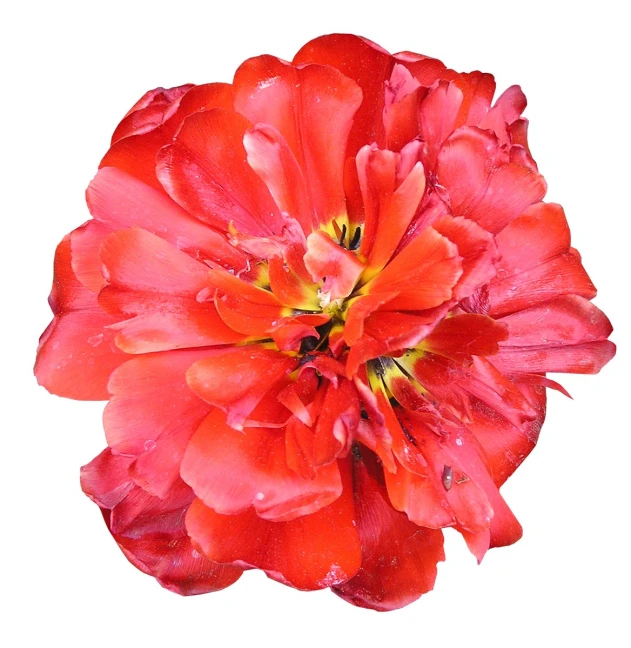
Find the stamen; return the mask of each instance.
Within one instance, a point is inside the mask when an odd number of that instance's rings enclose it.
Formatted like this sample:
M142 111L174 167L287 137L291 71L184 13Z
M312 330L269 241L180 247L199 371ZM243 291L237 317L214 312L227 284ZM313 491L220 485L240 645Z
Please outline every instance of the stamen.
M347 225L343 223L342 227L342 231L339 240L340 245L343 247L345 246L344 241L346 236L347 230Z
M361 227L356 227L355 231L351 240L349 244L349 250L354 251L358 249L360 244L361 236Z

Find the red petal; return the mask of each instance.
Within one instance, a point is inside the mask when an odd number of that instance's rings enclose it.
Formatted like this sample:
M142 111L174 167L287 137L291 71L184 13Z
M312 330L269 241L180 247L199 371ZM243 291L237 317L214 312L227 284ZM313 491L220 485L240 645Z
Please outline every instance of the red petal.
M546 414L546 393L544 388L525 384L521 382L516 385L536 413L536 417L531 421L527 421L521 426L515 426L489 408L478 400L473 401L471 411L471 421L467 423L467 427L473 434L483 450L483 455L491 476L497 487L501 486L512 474L534 448Z
M247 156L243 143L243 137L252 124L236 112L222 109L214 109L209 111L193 114L184 121L173 143L163 148L157 158L157 174L162 184L173 199L195 217L221 230L227 231L232 222L238 231L255 236L271 235L282 231L282 220L266 186L247 162Z
M566 295L504 317L498 320L508 326L509 337L501 343L502 349L532 347L565 346L606 339L610 335L613 329L606 315L588 300L575 295Z
M115 232L105 240L101 248L101 259L105 267L105 274L110 284L121 289L137 291L158 291L162 293L194 297L205 286L210 271L207 266L195 260L166 241L142 229L135 228Z
M186 518L186 526L194 544L200 547L209 559L222 563L229 563L242 567L254 567L264 570L269 577L302 590L322 589L343 583L356 574L361 564L361 547L357 531L354 525L354 507L350 479L345 478L344 493L330 505L310 515L303 516L287 522L273 522L259 518L252 509L236 515L221 515L206 507L199 498L192 503Z
M387 427L392 439L392 449L396 457L396 471L383 471L390 501L395 509L406 513L410 520L419 526L437 529L453 525L456 520L448 502L439 476L432 471L410 430L409 424L402 422L382 391L376 393L380 409L385 417ZM396 411L401 412L400 406Z
M342 379L337 386L331 383L328 388L320 409L314 432L314 463L319 466L329 464L348 450L353 440L360 418L360 406L356 388L350 380Z
M101 161L99 168L108 167L115 167L131 175L146 184L158 190L163 189L156 175L156 154L169 140L160 128L145 134L130 136L119 141L112 145Z
M52 393L65 397L83 400L108 400L107 384L111 372L129 357L114 345L114 333L107 328L119 319L101 312L98 307L95 294L78 282L72 270L71 263L70 236L66 236L56 249L53 286L49 301L55 317L40 339L34 371L39 383Z
M418 143L405 147L400 153L368 147L362 148L357 157L358 174L366 213L362 241L358 257L368 263L363 279L368 280L378 273L392 257L415 214L425 190L425 174L422 165L417 161Z
M615 356L616 348L612 342L606 340L566 346L532 347L509 347L503 348L498 355L493 358L493 364L504 373L534 373L555 372L589 374L595 374Z
M162 239L138 228L115 232L105 240L101 248L101 257L110 285L102 290L98 301L107 312L137 316L111 327L119 332L115 342L120 348L132 353L142 353L177 348L228 344L242 341L243 337L224 324L212 303L198 303L197 296L207 285L210 272L207 266L193 259Z
M347 361L347 375L351 376L355 374L360 365L370 359L415 347L421 342L442 319L447 313L449 305L445 304L439 307L427 310L416 314L396 311L374 312L363 322L363 337L352 346ZM349 311L349 319L353 318L352 323L355 327L357 323L351 307ZM388 297L388 295L366 295L367 298ZM362 316L361 311L356 318ZM355 303L361 304L360 299Z
M356 84L332 68L314 65L297 68L271 56L260 56L249 60L242 64L235 74L235 108L254 124L263 123L270 125L282 134L303 170L312 208L321 223L345 213L345 201L343 187L343 172L347 141L354 115L361 102L361 93Z
M238 348L221 350L211 357L201 360L193 365L187 372L187 381L190 388L203 399L210 404L218 407L226 412L228 425L240 430L248 416L267 392L297 366L297 360L275 351L255 346Z
M280 257L269 258L268 265L270 288L273 293L283 305L302 310L310 310L315 311L320 310L317 289L311 281L307 281L297 273Z
M322 292L327 294L331 301L347 297L353 290L363 270L364 266L353 253L337 244L324 232L319 230L309 235L307 239L307 252L304 258L305 265L315 283L323 282Z
M497 235L496 240L501 256L498 266L498 278L501 279L519 274L554 258L568 251L570 244L570 232L563 209L559 204L536 203L529 208Z
M461 79L464 83L460 86L464 93L464 98L458 122L458 126L466 124L474 126L478 126L487 113L490 107L496 87L494 77L490 74L476 71L460 75Z
M390 77L395 61L387 52L366 39L348 34L335 34L317 38L304 45L294 58L294 64L315 63L335 67L343 74L357 83L361 89L363 100L356 113L348 143L347 156L354 156L363 145L375 143L383 147L385 135L383 121L383 112L385 104L385 83Z
M386 134L386 148L394 151L399 151L408 143L418 139L420 132L419 126L418 105L427 92L403 65L395 64L390 79L386 82L385 95L385 103L383 118Z
M129 476L128 469L134 457L114 455L108 447L89 463L81 468L81 485L83 492L102 508L111 509L118 505L135 486Z
M440 61L436 59L408 51L395 54L394 58L408 69L414 78L423 86L428 88L435 84L438 80L457 81L461 75L448 68Z
M467 217L492 233L499 232L531 205L541 200L546 193L545 179L532 169L507 160L496 139L491 133L467 126L458 131L445 144L438 155L437 170L437 182L448 192L451 209L455 215Z
M454 297L459 300L466 298L473 294L477 288L485 284L495 277L497 270L495 264L499 256L493 236L488 232L472 221L461 217L453 217L445 215L433 223L433 228L451 241L456 244L459 254L462 258L462 264L463 272L454 290Z
M383 412L376 394L359 377L355 376L354 383L358 391L363 409L366 413L367 419L363 414L358 424L356 434L357 440L375 453L383 465L385 471L393 472L397 470L392 450L393 441L392 436L388 428L387 419Z
M238 272L246 267L245 257L229 243L226 237L193 218L162 192L156 190L119 169L106 167L101 169L88 188L86 197L90 211L94 218L111 228L118 229L137 226L159 236L196 258L208 259Z
M366 459L355 462L354 482L357 524L362 550L362 563L358 574L342 585L335 587L333 591L346 600L361 607L385 611L405 606L433 588L437 573L437 562L444 560L442 532L436 530L421 528L409 521L406 515L395 511L390 504L386 492L380 479L380 470L372 460Z
M441 486L438 480L434 480L428 475L432 470L427 470L421 475L409 471L401 464L397 463L396 474L384 473L389 499L395 509L405 513L409 520L423 528L438 529L455 525L455 516L449 504L441 492Z
M451 298L454 285L462 274L462 263L456 246L432 228L427 228L408 245L384 268L382 272L362 288L362 293L388 293L397 292L398 296L384 304L382 310L422 310L438 306Z
M424 162L428 168L434 168L438 152L443 144L453 132L456 126L456 122L463 100L463 93L454 82L439 81L429 92L420 104L419 109L419 116L421 135L426 147L426 156Z
M186 84L181 86L167 89L159 88L147 92L130 110L117 127L112 137L112 144L123 138L150 132L159 126L175 113L184 94L192 88L193 84Z
M225 83L210 83L196 86L192 88L181 98L179 108L173 119L179 122L178 126L184 118L196 112L205 111L215 108L233 109L233 89L232 85Z
M508 132L508 128L513 122L517 121L526 107L527 101L520 87L515 85L510 87L498 98L493 107L479 124L479 128L492 130L498 138L500 144L505 145L510 144L510 138Z
M463 422L469 418L470 398L475 396L517 426L521 426L525 420L533 420L535 413L512 382L503 375L489 362L478 356L473 356L471 365L467 366L440 356L429 353L418 355L410 353L397 360L435 399L451 408Z
M487 547L469 546L480 562L486 548L506 546L514 543L522 537L522 527L500 494L497 487L491 478L483 457L474 437L464 428L459 435L451 434L445 443L445 447L454 459L454 468L459 465L468 478L472 479L484 492L492 509L492 516L489 528L490 534ZM452 490L460 486L456 480ZM466 530L475 532L472 528ZM485 543L487 538L483 535Z
M366 319L373 313L388 302L396 297L398 293L376 293L374 294L363 295L348 301L349 305L344 328L344 339L350 347L355 344L364 336L364 324Z
M113 227L95 220L90 220L70 233L70 241L72 269L78 281L97 294L106 283L102 270L102 263L100 257L100 247L104 239L114 231Z
M173 490L162 500L148 495L132 484L127 473L129 458L113 455L108 448L88 465L82 468L82 488L101 508L106 522L119 546L127 558L140 570L155 577L162 586L174 592L184 595L198 594L223 589L236 581L242 573L240 569L230 566L219 565L209 560L193 548L184 525L184 515L192 496L190 492L183 497L181 488ZM114 517L133 500L134 513L121 533L116 531Z
M218 313L224 323L233 330L246 335L261 338L268 338L277 324L283 321L283 316L284 309L280 306L265 305L251 301L246 297L238 294L222 293L218 291L215 297L215 305Z
M470 472L475 467L458 456L456 439L462 439L459 432L450 432L442 438L425 425L421 414L401 411L398 415L401 425L405 426L419 448L428 464L426 476L411 476L410 485L418 487L421 480L428 479L435 490L443 509L447 501L447 513L452 512L459 526L472 533L479 533L489 528L493 514L493 508L483 484L478 484L477 475ZM419 508L424 515L432 510L424 503L414 501L414 497L427 497L428 486L423 485L422 489L408 495L408 507L406 511L411 520L419 524L424 524L425 520L412 517L411 512L415 513ZM450 468L453 477L450 487L445 486L445 467ZM386 475L386 480L390 479L390 475ZM435 515L439 513L435 503L436 510Z
M109 389L112 396L104 411L104 424L108 445L117 452L137 457L131 468L132 477L142 488L159 497L165 497L170 488L179 480L181 461L188 441L211 408L190 390L185 380L186 370L209 351L189 351L158 353L135 358L127 362L113 373L109 383ZM168 392L169 400L163 399Z
M156 176L156 155L163 146L171 142L183 119L194 112L216 108L223 108L232 109L232 87L227 84L207 84L194 87L181 98L179 107L174 115L168 119L165 123L151 131L140 135L131 135L115 143L107 153L101 162L100 167L116 167L143 181L147 184L162 191L162 186Z
M488 289L490 307L488 313L496 316L521 310L539 304L544 303L561 295L574 294L590 299L596 295L596 290L579 259L574 253L568 252L518 275L490 283Z
M298 221L306 235L312 231L317 221L310 204L308 187L305 178L297 160L283 136L274 128L266 124L258 124L255 128L245 133L244 140L248 163L265 183L280 211L287 214Z
M470 360L472 355L486 356L496 354L499 348L498 343L508 338L508 330L506 325L498 322L487 316L476 314L460 314L442 320L423 342L423 348L431 352L459 361Z
M211 561L194 549L184 529L171 535L156 534L155 536L140 537L114 536L121 549L130 562L143 572L155 577L161 586L177 594L188 596L218 591L231 585L238 580L243 571L233 566L221 565Z
M501 257L497 277L489 286L490 312L495 315L524 309L565 294L576 294L591 299L596 295L596 290L584 269L578 256L571 251L569 231L563 210L559 205L539 203L530 208L496 237Z
M480 561L489 546L502 546L513 543L521 537L522 528L500 495L498 490L491 478L475 440L465 428L453 429L440 437L423 423L421 414L402 413L398 416L422 451L429 464L427 476L437 494L442 490L441 500L443 505L445 499L455 515L457 522L456 528L461 531L473 553ZM423 491L408 493L407 512L418 513L419 497L427 497L427 485ZM421 476L409 475L409 486L424 486ZM391 481L394 476L386 474L386 480Z
M217 410L206 418L189 443L182 465L182 476L202 501L216 512L227 515L241 513L252 505L258 516L267 520L286 521L305 515L310 515L337 499L342 491L342 484L336 463L317 470L313 479L303 479L287 466L284 432L280 430L248 427L241 433L225 424L225 414Z
M116 332L115 343L120 349L131 354L148 353L168 350L222 345L238 343L244 341L244 335L227 326L216 310L213 304L197 304L190 301L171 299L165 304L154 305L141 295L136 301L133 294L128 293L116 301L127 309L141 311L143 302L147 308L157 307L160 311L139 315L109 327Z

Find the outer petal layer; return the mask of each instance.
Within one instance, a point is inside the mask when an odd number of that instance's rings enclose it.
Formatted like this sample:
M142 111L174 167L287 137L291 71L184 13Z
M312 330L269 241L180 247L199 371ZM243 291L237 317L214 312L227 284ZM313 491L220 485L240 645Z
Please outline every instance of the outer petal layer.
M68 235L58 246L55 257L55 274L49 302L55 317L40 339L35 367L35 374L39 383L51 392L60 396L82 400L105 400L109 397L107 385L111 372L129 357L117 348L114 342L115 333L108 328L120 319L102 312L98 307L96 295L78 281L71 267L70 237Z
M155 577L163 587L183 595L191 595L220 590L234 583L241 576L241 570L232 566L220 565L209 560L194 549L184 527L184 514L193 495L175 487L163 500L150 496L132 483L127 474L130 458L112 455L108 448L90 463L82 468L81 481L84 492L99 505L102 510L105 520L119 546L128 559L140 570ZM125 518L125 524L115 521L120 512Z
M361 562L361 546L354 520L354 509L350 482L346 481L344 494L330 505L310 515L300 517L288 522L272 522L259 518L253 509L234 515L220 515L204 505L200 499L195 500L189 509L186 520L187 530L193 541L210 559L223 563L228 563L245 568L252 567L263 569L269 577L299 589L309 590L326 588L345 582L357 573Z
M367 465L361 460L355 463L354 475L355 503L357 514L357 523L362 549L362 564L358 574L345 583L332 589L336 594L358 606L384 611L400 608L410 603L432 589L437 573L437 562L444 560L443 537L440 531L419 527L408 519L406 515L393 509L383 486L379 480L378 469L373 461Z

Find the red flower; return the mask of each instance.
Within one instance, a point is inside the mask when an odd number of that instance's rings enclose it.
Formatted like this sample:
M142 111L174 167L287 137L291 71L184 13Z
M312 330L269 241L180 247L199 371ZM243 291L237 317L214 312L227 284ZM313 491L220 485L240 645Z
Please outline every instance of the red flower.
M82 470L82 489L98 504L117 543L135 565L178 593L191 594L224 588L253 566L284 583L307 590L329 587L353 604L383 610L402 607L433 587L437 562L443 560L442 527L455 526L480 561L488 548L514 543L522 530L498 490L535 446L545 413L545 387L564 390L545 376L549 372L595 373L615 354L608 318L589 301L597 294L571 241L562 207L542 202L547 188L527 147L524 94L514 85L491 104L496 84L488 73L454 73L437 60L409 53L392 56L366 39L335 34L309 42L290 64L267 55L248 60L238 69L233 83L159 89L146 94L123 119L86 197L93 218L65 238L57 249L51 305L55 316L40 343L36 367L37 380L53 393L76 399L108 400L104 417L108 449Z

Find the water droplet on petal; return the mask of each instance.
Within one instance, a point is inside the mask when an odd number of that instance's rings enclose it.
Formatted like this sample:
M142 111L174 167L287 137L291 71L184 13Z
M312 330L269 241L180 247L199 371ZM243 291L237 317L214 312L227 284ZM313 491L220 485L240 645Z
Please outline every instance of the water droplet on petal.
M87 340L88 344L89 344L94 347L95 347L99 346L102 342L104 338L104 334L101 333L90 337Z

